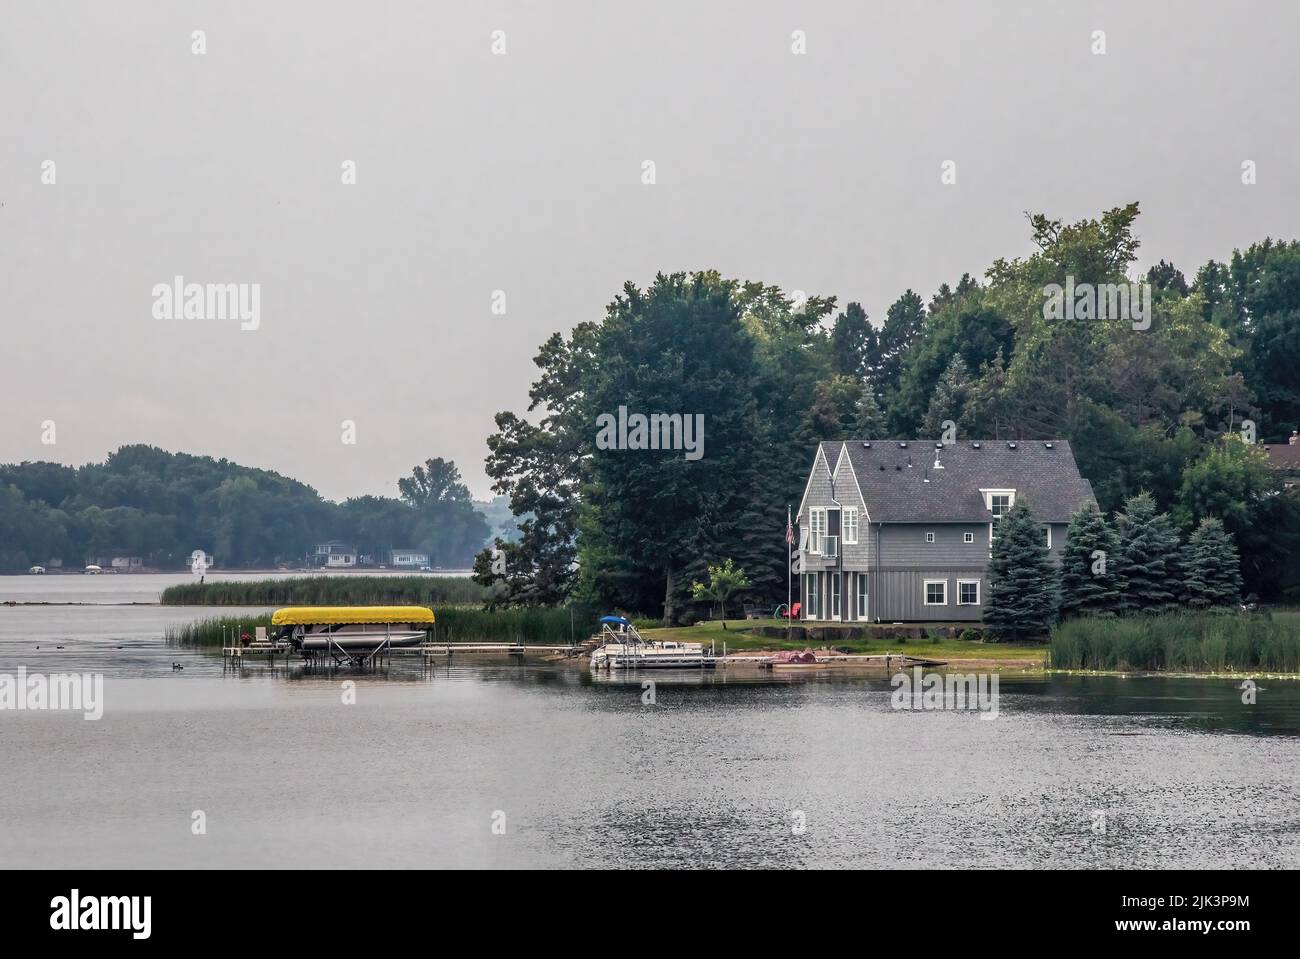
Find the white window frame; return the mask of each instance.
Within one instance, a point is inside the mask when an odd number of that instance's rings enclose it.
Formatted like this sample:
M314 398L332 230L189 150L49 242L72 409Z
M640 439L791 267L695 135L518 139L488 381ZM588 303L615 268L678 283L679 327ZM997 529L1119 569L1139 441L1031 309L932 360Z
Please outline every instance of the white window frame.
M957 606L976 606L981 605L981 581L978 579L957 579L957 585L958 589L957 600ZM963 585L975 585L975 599L972 601L963 601L961 597L961 589Z
M809 542L809 552L818 555L822 554L822 539L827 533L827 508L812 508L809 512L809 527L810 531Z
M830 574L830 620L838 621L842 619L841 609L842 595L842 574L835 572Z
M856 594L857 616L860 620L868 618L868 605L869 601L868 582L866 574L858 572L856 584Z
M810 620L818 620L818 575L814 573L806 573L804 582L803 611L804 618Z
M1007 505L1008 511L1015 506L1017 490L1013 489L982 488L980 491L984 498L986 509L992 514L994 507L993 501L995 496L1006 496L1008 500ZM1001 514L995 514L995 519L1000 517Z
M926 579L923 583L923 598L925 606L947 606L947 589L948 581L945 579ZM931 602L929 596L929 588L933 585L938 585L942 587L943 591L943 598L942 602Z
M974 536L973 532L967 532L963 533L963 542L966 544L973 544L974 540L973 536Z
M1051 525L1048 523L1046 527L1047 531L1046 543L1048 551L1052 548L1052 532Z
M859 528L858 517L858 509L854 507L843 507L841 517L841 532L843 545L857 545Z
M928 544L934 544L936 541L936 537L934 531L927 531L925 534L925 542Z

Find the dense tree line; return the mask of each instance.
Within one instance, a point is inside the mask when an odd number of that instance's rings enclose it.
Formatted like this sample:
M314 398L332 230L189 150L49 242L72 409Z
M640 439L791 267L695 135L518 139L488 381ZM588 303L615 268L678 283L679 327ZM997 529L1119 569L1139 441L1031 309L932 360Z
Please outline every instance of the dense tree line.
M432 458L400 482L401 499L363 496L336 503L325 500L312 487L270 471L244 467L230 462L139 445L122 447L103 462L75 468L42 461L0 466L0 570L12 572L59 558L74 569L92 557L140 556L148 566L167 569L184 567L193 549L203 549L225 567L266 567L281 562L302 564L322 541L343 540L379 557L392 547L426 549L434 566L467 565L488 537L488 525L477 511L454 463Z
M1031 255L994 261L979 280L967 274L928 300L907 289L875 325L858 303L839 310L834 297L789 295L767 284L726 279L711 271L660 275L644 290L629 282L599 322L584 322L542 345L527 413L501 412L488 445L487 471L521 520L518 540L479 558L480 580L497 584L506 603L550 604L571 598L674 618L691 601L690 584L728 557L747 572L752 596L772 601L784 596L785 558L781 540L786 504L798 503L816 442L827 439L941 437L946 423L966 437L1068 439L1106 514L1145 492L1168 526L1152 536L1191 535L1207 520L1216 520L1238 550L1247 590L1272 598L1300 589L1300 499L1285 494L1257 448L1228 440L1244 431L1262 441L1283 441L1300 420L1300 243L1264 241L1197 270L1192 281L1164 260L1148 272L1150 314L1145 326L1125 319L1055 319L1044 307L1049 284L1128 284L1138 248L1136 203L1072 224L1030 215ZM623 407L632 412L702 414L706 427L705 456L694 462L671 450L597 448L597 418Z

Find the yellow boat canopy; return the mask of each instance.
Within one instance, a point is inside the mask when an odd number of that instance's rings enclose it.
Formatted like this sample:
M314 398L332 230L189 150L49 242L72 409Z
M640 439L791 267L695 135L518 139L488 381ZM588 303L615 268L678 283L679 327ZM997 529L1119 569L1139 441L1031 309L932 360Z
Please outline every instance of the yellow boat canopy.
M299 625L390 624L423 623L431 624L435 622L434 612L429 608L418 606L366 606L358 607L301 606L282 608L273 612L272 626Z

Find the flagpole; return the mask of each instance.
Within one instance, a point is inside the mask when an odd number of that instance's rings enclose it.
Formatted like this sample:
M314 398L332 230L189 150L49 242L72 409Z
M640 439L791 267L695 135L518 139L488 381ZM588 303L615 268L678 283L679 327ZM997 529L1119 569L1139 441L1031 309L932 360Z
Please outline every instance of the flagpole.
M790 504L787 508L787 615L787 643L791 641L792 623L792 555L793 539L790 533L792 526Z

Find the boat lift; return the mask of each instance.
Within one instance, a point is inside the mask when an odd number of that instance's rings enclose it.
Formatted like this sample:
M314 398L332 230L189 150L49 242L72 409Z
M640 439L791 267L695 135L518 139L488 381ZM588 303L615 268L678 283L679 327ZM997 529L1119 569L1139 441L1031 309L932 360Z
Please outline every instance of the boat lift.
M240 667L246 655L268 655L272 666L278 653L288 660L292 653L298 653L307 665L348 666L361 669L374 665L389 665L394 649L423 647L435 620L432 609L415 606L374 606L369 607L288 607L277 610L272 617L272 628L277 629L274 637L268 636L266 627L258 627L255 640L247 644L236 642L222 648L224 662Z

